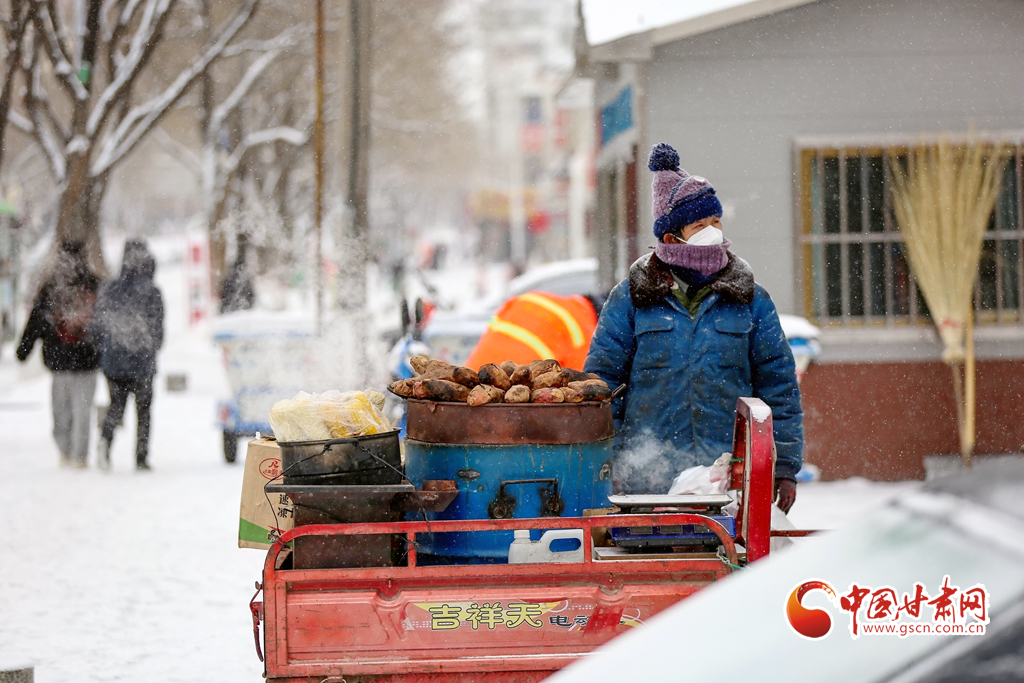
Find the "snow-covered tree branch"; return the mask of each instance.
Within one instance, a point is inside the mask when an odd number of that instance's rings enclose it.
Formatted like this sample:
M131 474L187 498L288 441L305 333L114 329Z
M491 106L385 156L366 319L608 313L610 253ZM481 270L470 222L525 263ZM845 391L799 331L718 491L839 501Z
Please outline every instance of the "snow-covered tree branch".
M3 31L5 52L2 70L0 89L0 166L2 166L5 147L5 123L11 113L11 106L15 77L21 65L24 34L31 20L32 0L11 0L10 13L0 25ZM17 115L17 122L12 121L18 128L24 131L32 125L24 117Z
M151 2L147 4L139 25L131 41L129 51L116 65L113 80L101 93L89 116L86 131L90 137L95 137L101 125L107 118L112 108L121 101L124 91L133 83L158 44L153 38L164 26L175 0L158 0L159 4Z
M48 109L49 105L48 100L42 92L40 83L41 79L41 69L38 59L38 52L33 49L33 56L28 69L28 84L24 96L24 105L31 123L31 131L34 138L41 148L49 163L54 177L58 182L63 181L66 169L66 161L62 144L56 139L44 119L52 120L54 116L52 110L43 113L42 109ZM61 139L67 139L62 131Z
M212 45L208 47L201 57L185 70L160 94L147 102L132 108L103 144L91 170L93 175L101 175L131 151L195 81L222 53L224 48L250 19L259 0L246 0L228 21Z
M38 35L42 38L41 43L47 52L52 68L52 72L61 86L65 89L72 99L83 101L88 100L88 92L76 76L76 69L72 66L68 48L64 44L55 25L56 15L52 0L48 0L37 7L37 11L33 14L33 25Z
M274 128L258 131L246 135L233 152L222 164L223 173L229 175L235 171L246 153L253 148L261 145L277 141L285 142L292 145L299 146L305 145L309 139L309 130L301 131L297 129L285 126L279 126Z
M86 242L94 264L103 270L99 247L99 213L110 172L148 136L189 89L237 44L252 40L241 36L262 0L220 0L217 5L219 21L201 44L191 43L194 56L173 51L168 36L182 36L181 30L172 27L195 24L190 6L179 0L80 0L76 9L58 0L9 0L10 13L2 22L6 49L0 81L0 151L8 124L31 139L47 161L51 175L60 188L56 224L57 241L74 239ZM267 52L283 50L296 36L285 31ZM238 98L242 98L250 85L241 88ZM263 54L257 61L274 59Z

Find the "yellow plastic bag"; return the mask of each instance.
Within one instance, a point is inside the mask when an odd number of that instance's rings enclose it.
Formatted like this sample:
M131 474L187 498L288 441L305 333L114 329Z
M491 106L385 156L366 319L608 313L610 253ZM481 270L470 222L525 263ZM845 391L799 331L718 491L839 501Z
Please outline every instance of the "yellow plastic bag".
M383 393L370 389L366 389L364 392L378 412L383 413L385 402L385 396Z
M283 442L317 440L324 440L332 438L330 429L324 422L319 412L319 399L318 395L300 392L294 398L280 401L273 406L269 419L272 428L276 439Z
M331 396L321 394L320 413L324 422L334 437L370 435L392 430L391 425L367 394L359 391L344 393L328 392Z
M394 428L383 414L384 395L373 390L345 392L334 390L319 394L300 392L294 398L280 401L273 406L269 420L277 440L285 442L329 439L350 436L362 436L390 431Z

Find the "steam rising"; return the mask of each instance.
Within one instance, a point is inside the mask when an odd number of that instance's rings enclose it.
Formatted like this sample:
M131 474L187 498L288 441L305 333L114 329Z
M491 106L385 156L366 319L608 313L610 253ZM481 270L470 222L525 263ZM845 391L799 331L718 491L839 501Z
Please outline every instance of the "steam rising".
M670 442L659 439L649 430L645 430L630 441L630 448L619 451L616 455L613 468L615 488L618 493L631 494L651 493L656 494L667 493L674 479L682 469L699 464L693 454L679 454L675 446Z

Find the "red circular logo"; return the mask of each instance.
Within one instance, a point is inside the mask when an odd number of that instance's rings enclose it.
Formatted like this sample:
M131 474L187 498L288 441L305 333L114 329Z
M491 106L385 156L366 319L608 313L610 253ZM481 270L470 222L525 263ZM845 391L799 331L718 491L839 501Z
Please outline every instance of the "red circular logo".
M802 599L808 592L819 589L824 591L829 595L832 602L836 601L836 594L833 588L826 582L818 580L811 580L801 584L794 589L787 600L786 609L786 614L791 627L800 635L810 639L817 639L828 635L832 627L832 619L829 613L823 609L807 608L802 605Z
M260 462L259 469L260 473L267 479L269 480L273 479L281 474L281 463L280 458L266 458Z

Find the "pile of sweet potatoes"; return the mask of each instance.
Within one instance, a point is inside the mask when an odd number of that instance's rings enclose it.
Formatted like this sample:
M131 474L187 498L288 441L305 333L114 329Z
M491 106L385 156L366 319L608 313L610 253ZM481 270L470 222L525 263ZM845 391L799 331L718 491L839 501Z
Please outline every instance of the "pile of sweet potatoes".
M491 403L574 403L588 401L609 400L612 395L608 385L595 374L560 367L557 361L552 359L535 361L526 365L519 365L512 361L496 364L485 364L478 371L419 356L410 359L410 363L419 376L415 378L400 380L390 385L390 390L398 396L438 401L465 402L474 407Z

